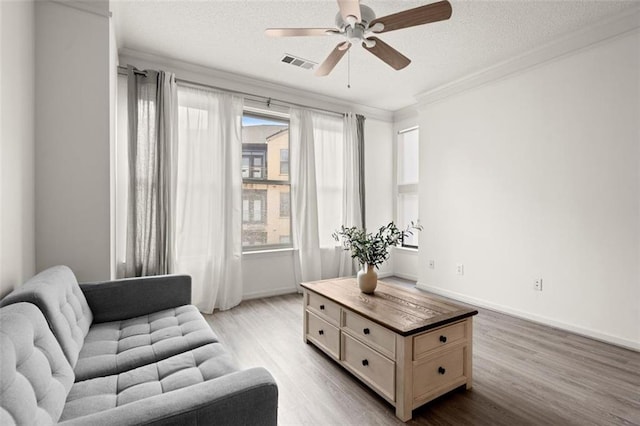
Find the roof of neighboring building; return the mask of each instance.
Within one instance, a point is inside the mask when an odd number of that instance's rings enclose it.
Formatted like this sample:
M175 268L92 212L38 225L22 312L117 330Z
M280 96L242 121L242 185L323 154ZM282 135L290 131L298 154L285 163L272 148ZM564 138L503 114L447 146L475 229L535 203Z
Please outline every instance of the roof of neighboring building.
M267 142L276 137L284 133L288 132L288 127L286 127L267 137Z
M285 125L257 125L255 126L247 126L243 127L242 134L242 140L243 144L248 143L259 143L266 144L268 139L281 132L289 128Z

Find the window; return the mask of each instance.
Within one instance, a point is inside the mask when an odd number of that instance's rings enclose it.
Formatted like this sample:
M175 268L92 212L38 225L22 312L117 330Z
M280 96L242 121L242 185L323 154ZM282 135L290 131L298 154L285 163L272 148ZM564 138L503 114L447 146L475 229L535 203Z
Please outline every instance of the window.
M418 189L419 175L418 171L419 167L419 129L416 127L408 129L399 132L398 136L397 155L397 220L399 228L404 228L412 222L417 222L419 217L418 204L419 206ZM419 233L417 232L405 239L402 244L403 247L417 248Z
M266 224L267 191L258 189L243 189L243 223L252 224Z
M243 231L243 246L261 246L267 244L267 232L263 231Z
M280 217L290 217L290 193L288 192L280 192Z
M288 175L289 173L289 150L287 149L281 149L280 152L280 174L283 175Z
M242 164L243 190L242 201L242 232L243 250L248 251L291 247L290 194L289 165L289 123L287 117L246 111L243 117L242 143L243 141Z
M245 147L243 143L242 170L242 174L243 178L260 179L264 178L266 170L265 168L266 148L262 151L260 146L252 150L249 146Z

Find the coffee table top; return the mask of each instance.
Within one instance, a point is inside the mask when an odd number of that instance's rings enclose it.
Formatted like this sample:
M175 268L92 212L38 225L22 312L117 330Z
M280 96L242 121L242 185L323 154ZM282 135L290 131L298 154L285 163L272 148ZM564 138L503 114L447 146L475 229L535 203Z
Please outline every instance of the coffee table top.
M355 278L337 278L318 281L301 283L302 287L327 298L401 335L406 336L418 333L463 319L478 314L477 310L453 303L443 298L412 288L405 288L379 280L374 294L363 294L359 289Z

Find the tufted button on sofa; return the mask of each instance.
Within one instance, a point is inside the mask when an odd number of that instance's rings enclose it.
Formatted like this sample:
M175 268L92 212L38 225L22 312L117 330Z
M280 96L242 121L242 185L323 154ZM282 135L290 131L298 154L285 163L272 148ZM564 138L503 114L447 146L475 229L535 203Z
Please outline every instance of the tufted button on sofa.
M277 387L271 375L263 368L240 370L196 308L190 304L190 277L173 275L120 280L79 285L70 269L62 265L40 273L0 301L0 424L127 424L277 424Z

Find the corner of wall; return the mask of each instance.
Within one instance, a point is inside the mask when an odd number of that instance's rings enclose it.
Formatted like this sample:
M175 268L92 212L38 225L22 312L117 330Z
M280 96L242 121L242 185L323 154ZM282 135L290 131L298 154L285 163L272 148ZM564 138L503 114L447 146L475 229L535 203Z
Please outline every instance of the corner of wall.
M34 92L35 44L34 0L21 2L0 2L0 138L1 147L0 152L0 228L0 297L8 293L35 273L34 172L34 127L35 105Z

